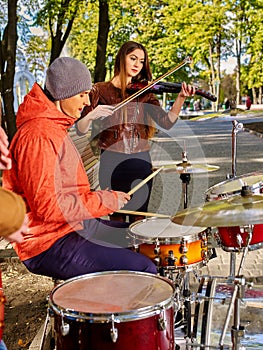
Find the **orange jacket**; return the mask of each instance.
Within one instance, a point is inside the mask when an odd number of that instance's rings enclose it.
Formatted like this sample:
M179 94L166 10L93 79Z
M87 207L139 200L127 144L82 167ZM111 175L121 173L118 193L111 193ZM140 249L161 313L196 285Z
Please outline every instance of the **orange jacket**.
M20 106L17 115L17 131L10 145L10 152L12 159L12 169L4 172L3 179L3 186L22 196L26 203L30 229L21 244L14 244L14 248L22 261L37 255L46 250L58 239L74 230L82 229L82 221L86 219L104 216L118 209L117 193L113 191L101 191L91 192L89 182L79 154L68 134L67 130L76 120L59 111L55 106L45 95L39 85L35 83L33 87Z

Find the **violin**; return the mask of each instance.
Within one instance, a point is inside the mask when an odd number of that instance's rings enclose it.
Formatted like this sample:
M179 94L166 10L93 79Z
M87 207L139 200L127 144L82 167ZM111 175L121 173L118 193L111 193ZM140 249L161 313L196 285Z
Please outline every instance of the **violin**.
M159 82L151 87L146 91L157 94L168 93L178 93L181 91L182 85L181 83L161 82ZM203 97L213 102L216 102L217 98L216 96L205 90L197 88L194 95L198 95ZM131 84L127 87L127 91L132 93L140 90L147 86L149 84L146 82L136 82Z
M147 84L142 88L133 93L133 94L115 106L114 111L116 111L124 106L129 102L132 100L145 92L160 81L168 76L181 68L187 64L191 64L192 62L192 58L190 57L186 57L179 65L173 68L172 69L153 81Z

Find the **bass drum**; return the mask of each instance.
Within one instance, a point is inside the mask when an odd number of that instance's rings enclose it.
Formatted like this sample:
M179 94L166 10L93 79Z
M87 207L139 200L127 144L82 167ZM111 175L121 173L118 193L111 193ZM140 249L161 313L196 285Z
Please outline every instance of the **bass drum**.
M54 315L54 327L56 350L121 350L125 349L130 350L134 349L139 350L174 350L174 286L169 280L159 276L146 273L123 271L115 271L90 274L68 280L56 287L51 293L49 300L50 313Z

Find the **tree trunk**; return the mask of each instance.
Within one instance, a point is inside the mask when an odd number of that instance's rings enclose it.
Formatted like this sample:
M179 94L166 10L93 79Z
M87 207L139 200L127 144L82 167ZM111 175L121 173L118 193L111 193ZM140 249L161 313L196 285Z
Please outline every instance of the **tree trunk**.
M99 26L97 42L96 61L95 71L94 76L94 82L104 81L105 80L106 72L106 52L108 35L110 24L108 12L109 8L108 7L108 0L99 0Z
M55 35L51 34L51 52L49 65L57 58L59 57L67 40L73 25L74 19L76 15L77 9L75 9L75 11L68 23L66 30L64 34L63 33L61 29L63 26L63 24L58 24L58 29ZM52 30L50 26L50 31L52 34Z
M263 87L261 86L259 89L258 102L256 103L261 104L263 103L262 95L263 91Z
M78 11L80 6L82 5L82 1L78 1L74 2L70 0L65 0L67 1L63 1L59 10L59 11L54 18L50 12L49 17L49 28L51 35L51 52L49 65L57 58L59 57L68 38L72 28L74 20ZM71 6L75 5L74 6L74 10L70 10L70 15L68 18L68 13ZM56 32L53 31L53 28L56 28Z
M213 59L213 50L211 44L209 47L209 53L210 59L209 59L211 74L211 78L212 84L211 86L212 90L212 94L215 95L216 95L216 77L214 64ZM215 111L216 109L216 107L215 102L212 102L212 110Z
M221 80L221 36L220 32L217 36L216 50L217 62L217 86L216 95L217 99L216 106L216 111L220 110L219 109L220 90Z
M3 122L10 141L13 137L16 131L16 121L14 109L14 100L13 89L15 70L16 53L17 35L17 0L8 0L8 22L6 27L4 31L3 37L0 43L1 47L0 48L1 81L1 92L3 100Z
M257 104L257 92L255 87L252 87L252 104Z

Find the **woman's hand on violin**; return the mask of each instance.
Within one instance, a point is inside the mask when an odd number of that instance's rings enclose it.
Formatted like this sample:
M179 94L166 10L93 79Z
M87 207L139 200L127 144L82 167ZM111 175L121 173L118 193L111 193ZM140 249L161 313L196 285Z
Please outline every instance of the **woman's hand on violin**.
M181 90L177 97L171 109L168 113L169 118L172 123L175 123L177 120L181 111L181 109L185 100L186 97L192 96L194 95L196 90L194 86L190 85L187 85L184 81L181 86Z
M193 96L194 95L196 90L195 87L189 84L187 84L184 82L183 81L181 88L181 92L180 90L179 96L185 98L189 96Z

